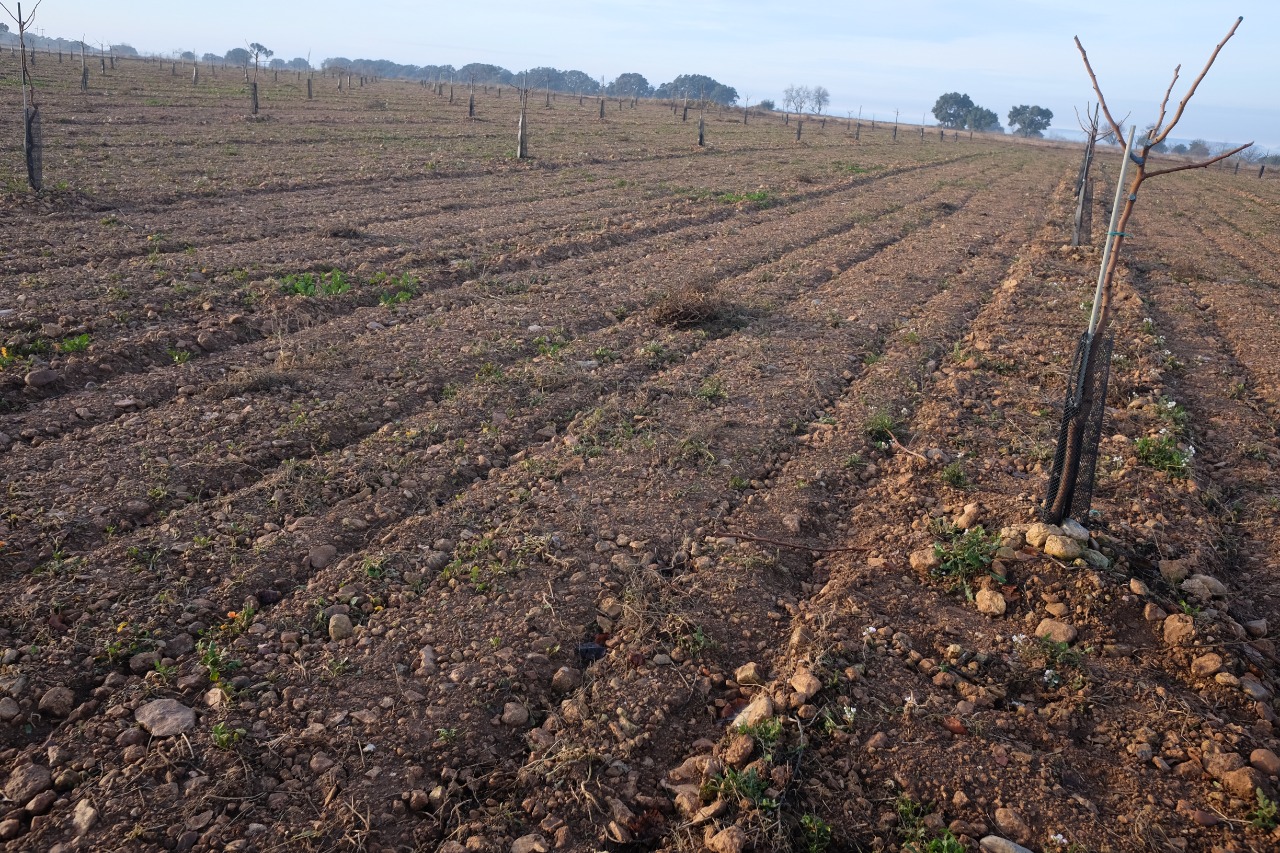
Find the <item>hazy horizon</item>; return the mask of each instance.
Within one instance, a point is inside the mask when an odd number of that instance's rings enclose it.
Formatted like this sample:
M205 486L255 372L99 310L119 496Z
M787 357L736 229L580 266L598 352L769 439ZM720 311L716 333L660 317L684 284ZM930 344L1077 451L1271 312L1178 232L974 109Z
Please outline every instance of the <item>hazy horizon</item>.
M310 57L314 66L335 55L417 65L491 63L515 71L540 66L582 70L598 80L636 71L656 86L685 73L705 74L735 88L744 99L782 101L782 90L790 84L823 85L832 93L827 115L890 119L898 109L903 122L934 121L930 111L939 94L958 90L997 114L1004 125L1014 104L1036 104L1054 111L1053 132L1076 129L1075 111L1096 100L1072 36L1083 41L1117 120L1125 116L1142 126L1153 121L1175 65L1183 65L1173 99L1178 101L1239 13L1246 18L1197 93L1174 135L1220 143L1254 141L1264 149L1280 149L1280 111L1274 101L1272 45L1280 42L1280 6L1253 0L1223 11L1183 0L1160 4L1158 18L1148 18L1141 7L1095 2L976 0L961 9L942 0L907 0L893 5L814 3L803 10L750 0L697 2L565 2L552 15L509 0L496 0L479 11L458 7L424 8L408 0L370 0L354 19L349 4L333 2L259 4L236 0L176 12L160 0L105 4L88 0L42 0L33 29L43 36L129 44L145 54L223 53L253 40L267 45L278 58Z

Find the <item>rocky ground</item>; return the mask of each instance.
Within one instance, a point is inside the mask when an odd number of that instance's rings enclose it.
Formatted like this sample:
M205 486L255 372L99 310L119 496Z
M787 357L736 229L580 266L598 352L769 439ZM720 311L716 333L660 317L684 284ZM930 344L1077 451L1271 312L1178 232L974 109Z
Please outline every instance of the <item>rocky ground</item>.
M1280 738L1275 727L1280 386L1277 184L1217 170L1158 179L1139 204L1120 282L1115 348L1093 514L1057 529L1037 523L1074 344L1086 321L1099 252L1067 246L1077 151L1068 145L930 136L809 120L800 143L778 117L709 113L706 148L664 104L606 105L561 96L532 112L529 162L512 161L513 93L477 92L477 119L432 89L384 81L338 92L336 79L263 81L263 116L246 119L242 80L127 61L80 93L77 66L41 59L47 192L25 193L15 170L0 201L0 464L6 488L0 520L0 845L13 850L701 850L1261 851L1276 849Z

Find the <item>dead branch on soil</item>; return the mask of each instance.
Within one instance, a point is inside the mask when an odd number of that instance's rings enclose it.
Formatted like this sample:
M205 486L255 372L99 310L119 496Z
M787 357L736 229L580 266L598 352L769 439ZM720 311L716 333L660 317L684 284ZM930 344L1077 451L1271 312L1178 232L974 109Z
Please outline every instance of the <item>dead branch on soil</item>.
M871 550L867 547L863 546L829 547L817 547L794 543L786 542L765 537L758 537L747 534L729 531L712 532L712 537L725 537L754 542L773 545L777 547L814 553L842 553Z

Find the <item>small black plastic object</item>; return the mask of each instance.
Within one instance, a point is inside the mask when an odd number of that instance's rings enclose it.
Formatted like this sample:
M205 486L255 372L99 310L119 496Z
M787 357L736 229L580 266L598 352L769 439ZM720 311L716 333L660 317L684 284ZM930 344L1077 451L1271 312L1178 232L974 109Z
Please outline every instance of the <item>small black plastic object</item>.
M607 651L601 644L594 642L586 642L578 645L576 650L579 658L583 663L588 663L600 660L604 657Z

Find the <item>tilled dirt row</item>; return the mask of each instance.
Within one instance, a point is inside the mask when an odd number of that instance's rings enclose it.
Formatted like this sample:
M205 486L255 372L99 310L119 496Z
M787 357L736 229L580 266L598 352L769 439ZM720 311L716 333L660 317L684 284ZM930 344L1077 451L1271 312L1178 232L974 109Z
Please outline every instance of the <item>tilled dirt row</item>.
M1028 446L1005 441L1018 434L1030 444L1052 439L1051 404L1045 394L1027 394L1027 378L1047 372L1060 389L1079 315L1061 310L1092 289L1088 268L1058 259L1061 228L1054 228L1017 263L904 432L931 449L924 458L896 452L886 475L853 507L848 529L857 557L832 557L818 572L826 584L811 600L799 602L787 652L771 660L773 707L796 708L796 729L767 746L756 731L722 741L710 760L725 764L764 755L767 767L788 742L817 752L799 786L798 809L812 808L841 830L869 839L929 838L944 827L962 840L994 832L1037 848L1140 849L1173 841L1186 848L1267 849L1273 838L1240 834L1259 777L1236 779L1242 753L1258 759L1275 747L1269 698L1275 686L1269 641L1246 642L1273 621L1272 604L1216 545L1241 532L1221 519L1215 501L1196 498L1222 487L1221 470L1233 464L1221 442L1194 458L1194 481L1150 474L1134 458L1134 440L1166 432L1181 420L1165 396L1194 390L1174 376L1144 314L1138 290L1124 286L1113 396L1128 407L1114 413L1100 468L1095 539L1121 562L1083 578L1033 549L1019 551L1024 535L1011 522L1032 519L1040 496L1026 481ZM1006 551L977 592L977 608L956 601L959 584L945 579L934 549L948 521L962 527L976 520L1002 529ZM1012 335L1027 312L1047 318L1033 348ZM1230 400L1194 396L1184 404L1191 413L1231 411ZM740 813L735 823L777 830L767 810ZM1202 590L1182 579L1202 571L1233 586ZM1181 605L1196 615L1176 617L1185 635L1159 623ZM829 741L806 728L806 715L824 722ZM941 475L940 494L920 486L921 478ZM701 769L693 758L682 770L696 777ZM806 837L803 815L793 836ZM1249 547L1269 549L1265 536ZM843 453L837 426L834 453Z
M35 431L40 449L22 465L56 492L65 488L61 476L50 476L50 460L64 457L67 444L79 444L81 430L100 431L100 439L117 459L134 453L119 436L144 434L158 442L150 453L166 458L181 456L178 477L168 467L158 472L158 481L135 491L182 499L225 490L271 465L271 459L301 458L339 446L382 425L360 414L380 408L390 387L371 386L343 395L340 406L317 404L333 397L364 364L381 362L380 349L389 348L386 360L401 365L397 379L416 386L416 396L427 404L445 388L502 372L535 349L575 348L586 357L600 348L574 338L618 319L604 311L591 311L574 299L561 300L552 311L536 306L540 293L506 299L499 309L483 298L483 288L462 286L461 301L446 292L398 308L390 320L382 309L371 309L376 321L359 311L330 323L310 323L281 346L283 330L252 345L137 380L126 376L55 404L65 415L41 411L15 422L18 432ZM236 416L238 386L252 387L256 382L268 394L280 385L304 385L313 399L293 402L278 411L279 421L260 424L272 434L261 438L261 449L244 460L249 469L227 473L226 442L253 444L251 420ZM791 221L772 218L754 223L734 237L745 245L728 265L751 266L773 256L778 239L788 239L795 227ZM182 401L203 389L226 398L220 421L213 410L202 411L203 430L173 430L173 423L188 420L190 408L156 409L176 397ZM622 286L616 303L600 288L589 295L616 311L634 311L646 297L634 274L611 277ZM83 517L85 505L79 507L15 480L13 492L31 505ZM907 187L894 187L887 202L888 221L874 220L880 228L895 220L909 223L917 214L900 206L912 197ZM572 277L614 267L618 253L598 253L573 264ZM844 236L849 227L866 230L861 214L815 236L817 249ZM411 335L430 334L433 359L412 352ZM483 345L472 347L473 337L495 323L509 328ZM691 265L667 246L664 263L678 276ZM328 343L336 337L355 342L350 351L360 357L343 356ZM232 368L259 365L272 376L245 375L235 380ZM118 528L129 524L118 516L98 518L96 525ZM91 471L119 467L108 458L86 465ZM396 404L390 413L402 419L416 410ZM707 250L700 243L687 250L700 263ZM837 251L827 256L830 269L845 263ZM66 545L68 530L45 535ZM657 288L665 278L658 270L647 269ZM81 467L82 451L72 454L72 471ZM811 210L792 215L822 217L822 211ZM82 501L100 502L94 493L82 493ZM547 276L562 275L558 267L549 266ZM446 304L450 309L446 322L438 312ZM131 499L146 502L147 494L135 493ZM860 194L861 206L871 201Z

